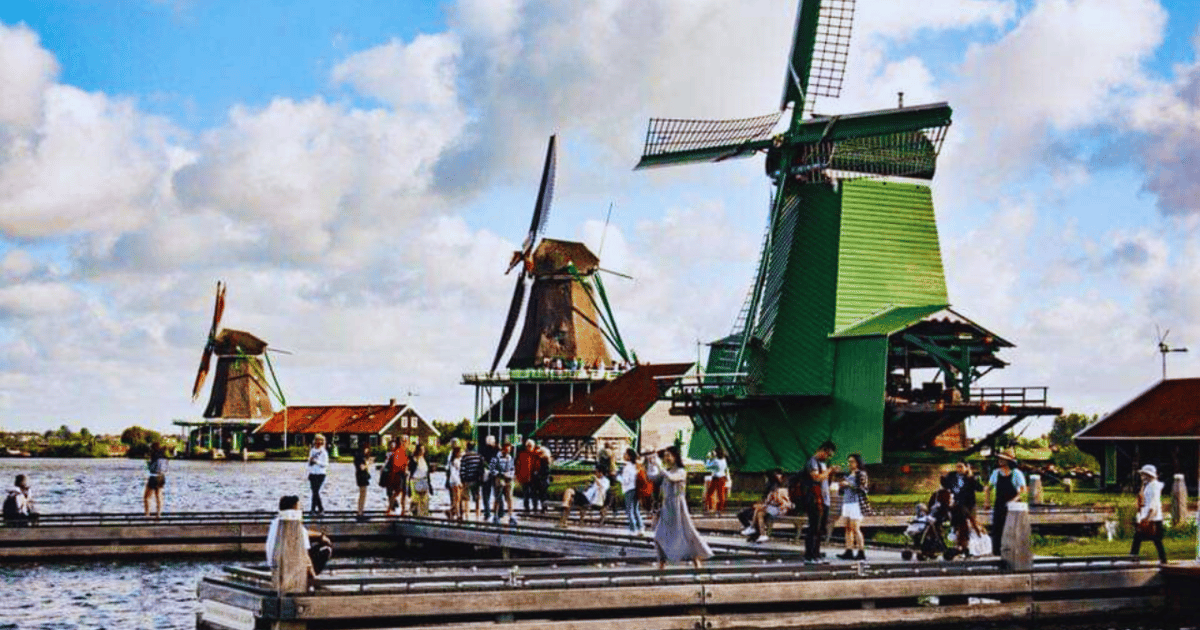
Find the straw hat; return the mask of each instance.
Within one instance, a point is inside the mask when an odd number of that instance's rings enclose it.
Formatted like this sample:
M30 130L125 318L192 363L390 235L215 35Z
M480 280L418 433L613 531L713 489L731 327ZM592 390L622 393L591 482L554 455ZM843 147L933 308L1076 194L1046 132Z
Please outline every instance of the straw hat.
M1157 478L1157 471L1155 466L1151 464L1145 464L1139 471L1139 473L1148 475L1152 477Z
M1005 460L1016 463L1015 451L1010 448L1001 451L996 454L996 457L999 459Z

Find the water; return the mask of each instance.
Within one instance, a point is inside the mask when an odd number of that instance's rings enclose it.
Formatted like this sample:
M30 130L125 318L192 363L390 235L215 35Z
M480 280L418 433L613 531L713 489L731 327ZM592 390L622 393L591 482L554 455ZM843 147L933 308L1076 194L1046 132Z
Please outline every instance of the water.
M193 629L198 606L195 596L197 581L230 561L197 560L0 563L0 630L19 629ZM0 484L9 487L17 473L28 476L37 508L42 513L101 512L141 513L146 467L143 461L123 459L58 459L0 458ZM297 494L307 509L310 491L303 462L241 462L171 461L164 493L164 512L199 511L275 511L280 495ZM357 508L357 488L351 463L332 463L321 495L327 510L352 510ZM384 509L385 491L373 483L369 490L367 509ZM445 508L447 497L444 491L434 493L432 508ZM433 484L436 490L443 478L438 473Z

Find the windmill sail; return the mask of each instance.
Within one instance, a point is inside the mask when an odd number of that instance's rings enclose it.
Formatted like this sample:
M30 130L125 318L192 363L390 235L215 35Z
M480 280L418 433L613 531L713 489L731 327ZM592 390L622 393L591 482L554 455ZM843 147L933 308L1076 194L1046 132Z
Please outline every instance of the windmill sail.
M768 138L777 125L782 113L777 112L752 118L724 120L651 119L646 136L642 159L634 169L639 169L689 163L712 162L741 157L748 157L770 145Z

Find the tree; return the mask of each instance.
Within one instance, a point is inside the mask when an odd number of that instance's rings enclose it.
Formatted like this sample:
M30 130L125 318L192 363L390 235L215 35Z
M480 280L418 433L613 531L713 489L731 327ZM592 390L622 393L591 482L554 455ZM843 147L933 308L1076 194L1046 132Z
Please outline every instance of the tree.
M1090 417L1085 414L1072 413L1066 415L1062 415L1055 418L1049 436L1050 447L1061 449L1073 445L1073 436L1096 420L1099 416L1095 415Z
M72 438L73 434L69 427L64 424L57 430L55 435L59 438L64 440L68 440Z
M85 427L80 429L78 436L81 440L86 442L91 441L93 437L90 431Z
M132 458L140 458L148 454L151 445L155 442L160 442L162 437L158 432L140 427L135 425L124 430L121 435L121 442L125 444L129 447L125 456Z
M461 441L467 441L473 439L473 426L470 420L465 418L457 423L435 420L431 423L439 433L439 443L444 444L448 444L452 439L457 438Z

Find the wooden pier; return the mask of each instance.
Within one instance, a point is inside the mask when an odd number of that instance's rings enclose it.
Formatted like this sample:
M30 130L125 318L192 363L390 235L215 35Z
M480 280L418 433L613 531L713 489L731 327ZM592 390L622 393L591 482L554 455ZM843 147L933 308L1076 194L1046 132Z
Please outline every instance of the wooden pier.
M675 567L664 570L640 561L536 561L336 566L308 592L277 593L266 566L226 568L224 575L205 577L197 588L202 607L197 626L206 630L369 628L545 630L552 628L646 630L674 630L761 628L893 628L907 625L960 627L965 623L1071 622L1164 619L1164 623L1190 611L1168 611L1170 579L1161 568L1124 557L1036 561L1029 571L1007 571L994 562L978 561L936 565L806 565L789 556L717 560L700 569Z

